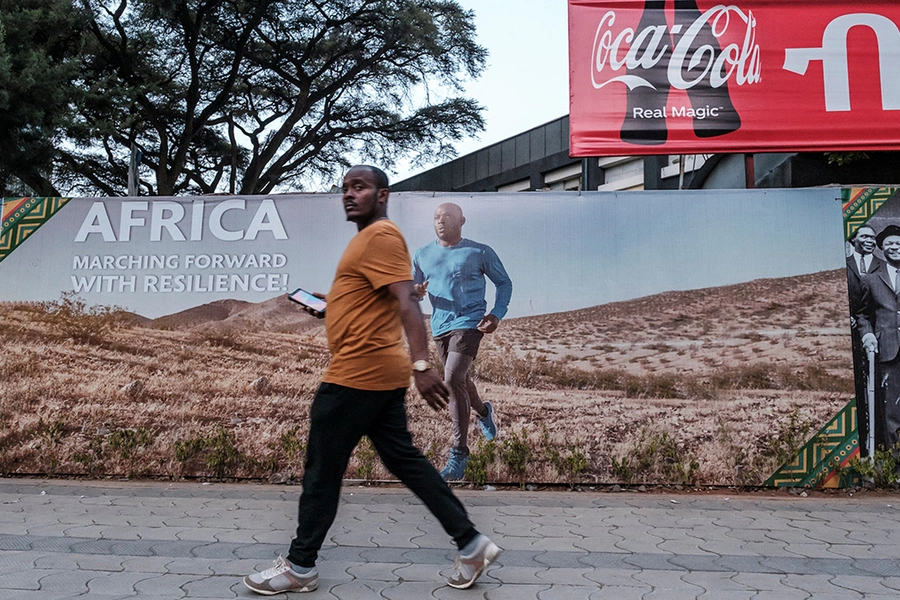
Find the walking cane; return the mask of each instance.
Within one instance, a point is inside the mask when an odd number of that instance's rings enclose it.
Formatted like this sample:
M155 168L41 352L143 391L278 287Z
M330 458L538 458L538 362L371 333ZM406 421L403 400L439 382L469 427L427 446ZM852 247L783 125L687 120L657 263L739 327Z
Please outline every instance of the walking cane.
M867 390L867 446L868 456L874 458L875 448L875 425L874 421L875 407L875 352L867 348L868 369Z

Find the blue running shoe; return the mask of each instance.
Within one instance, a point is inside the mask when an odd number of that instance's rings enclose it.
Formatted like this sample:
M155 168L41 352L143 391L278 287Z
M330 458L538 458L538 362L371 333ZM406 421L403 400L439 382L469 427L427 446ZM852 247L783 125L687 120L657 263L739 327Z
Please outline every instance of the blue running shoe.
M484 405L487 409L488 413L486 417L478 417L479 422L482 434L486 441L491 441L497 436L498 430L496 423L494 410L490 402L484 402Z
M446 481L457 481L463 479L468 457L462 454L459 450L451 449L450 453L450 457L447 464L440 473L441 477Z

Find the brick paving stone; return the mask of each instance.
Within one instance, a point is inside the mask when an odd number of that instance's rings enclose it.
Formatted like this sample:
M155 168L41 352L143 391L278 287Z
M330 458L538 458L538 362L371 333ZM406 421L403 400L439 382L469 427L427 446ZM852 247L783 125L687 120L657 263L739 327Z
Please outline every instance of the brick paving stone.
M350 574L350 569L363 563L336 561L320 561L317 565L320 576L320 581L327 581L329 587L343 583L346 583L355 580L354 576ZM271 563L263 566L263 568L267 568Z
M700 587L708 592L712 590L722 592L730 591L735 592L744 592L755 593L756 589L734 580L736 573L716 572L690 572L682 575L681 579L686 582Z
M609 586L628 588L640 588L646 591L650 591L651 587L646 583L634 577L642 571L636 570L630 570L611 568L598 568L584 574L583 578L597 583L604 587Z
M844 544L828 544L828 550L832 555L842 557L862 559L877 559L884 557L873 552L871 546L858 543L852 544L842 543Z
M670 571L644 570L634 575L634 579L651 587L655 593L669 591L673 593L683 594L697 596L706 590L701 586L687 581L682 577L687 573L683 571Z
M384 589L381 593L383 597L389 600L421 600L433 597L434 594L439 588L446 587L443 581L431 583L427 582L411 581L404 581L396 586Z
M785 574L763 573L738 573L732 577L733 581L746 586L759 592L770 591L775 591L785 589L783 582Z
M4 573L0 574L0 589L17 590L37 590L41 589L40 581L42 577L52 572L48 570L35 570L22 570Z
M753 596L753 600L809 600L814 598L809 593L798 590L781 590L777 591L762 591Z
M808 522L810 523L795 524L794 526L805 531L807 536L811 539L830 544L847 544L851 542L848 531L834 527L822 522Z
M491 571L492 576L505 584L541 584L548 583L548 581L537 576L541 573L545 573L551 568L547 567L513 567L503 565L492 568Z
M375 562L352 566L346 572L356 579L367 581L399 582L403 580L397 575L396 570L399 566L404 566L393 563L373 563Z
M188 583L202 579L202 576L192 575L168 574L157 574L142 580L135 583L134 588L138 593L146 594L166 598L182 598L186 596L184 588Z
M192 558L179 558L165 563L165 572L171 574L190 575L209 576L214 575L210 559Z
M836 554L830 551L831 546L817 542L811 542L806 544L790 543L784 548L788 553L796 556L808 558L821 558L823 559L836 558Z
M241 578L253 572L267 568L257 560L253 559L243 559L223 560L213 560L209 562L208 567L214 576L227 576Z
M590 600L643 600L652 590L648 588L627 587L610 585L611 586L604 586L594 592L589 596Z
M593 583L597 583L585 577L592 569L581 568L583 569L556 567L535 573L537 579L556 585L565 585L586 586Z
M578 538L563 538L554 537L550 538L537 538L532 541L530 548L537 551L554 552L582 553L582 551L576 544L581 540Z
M32 568L46 570L74 570L79 568L78 559L84 555L69 554L61 553L45 554L35 553L35 557L28 562L30 563L27 568ZM121 570L121 559L118 560ZM101 558L109 558L102 555Z
M708 590L698 596L697 595L697 600L753 600L756 596L756 592L748 590L743 591L737 590L725 590L711 589L713 590Z
M369 600L383 596L386 590L397 586L398 582L370 581L366 581L354 580L349 582L339 584L329 588L328 590L331 595L342 600Z
M845 600L857 600L863 598L862 594L853 590L842 589L830 582L831 576L821 574L813 575L787 574L781 583L787 587L801 590L810 593L815 599L825 594L836 594L843 593Z
M80 594L88 591L87 582L103 574L97 572L77 570L67 571L37 571L43 573L39 580L40 588L43 591L62 591L71 594Z
M836 587L854 591L863 594L866 599L871 595L886 594L892 594L897 595L897 590L885 586L883 578L868 576L840 575L831 578L831 584Z
M445 565L423 564L408 564L406 565L395 565L394 573L401 579L405 581L422 582L432 582L440 579L438 574L440 569Z
M118 556L117 558L122 564L123 571L128 572L155 573L163 574L168 572L167 565L172 562L172 558L168 556L130 557L126 557Z
M231 577L220 577L211 576L185 584L183 588L188 598L206 598L225 599L246 596L248 591L241 581Z
M547 590L539 592L538 596L539 600L590 600L599 589L597 586L562 585L558 584L552 586Z
M95 576L88 580L86 584L88 589L86 596L90 598L96 595L121 595L134 594L137 585L141 582L150 579L158 577L158 574L150 573L95 573Z

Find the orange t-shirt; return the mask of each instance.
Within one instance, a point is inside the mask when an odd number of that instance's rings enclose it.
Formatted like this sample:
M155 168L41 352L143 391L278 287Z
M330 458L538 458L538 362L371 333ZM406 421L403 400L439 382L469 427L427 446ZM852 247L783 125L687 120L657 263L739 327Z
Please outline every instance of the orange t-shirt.
M390 220L379 220L361 230L349 243L338 265L333 285L329 293L325 319L327 337L332 355L332 359L322 381L357 389L379 391L408 387L411 373L411 362L402 337L402 323L398 312L399 302L390 294L387 285L412 279L411 261L405 241L398 227Z

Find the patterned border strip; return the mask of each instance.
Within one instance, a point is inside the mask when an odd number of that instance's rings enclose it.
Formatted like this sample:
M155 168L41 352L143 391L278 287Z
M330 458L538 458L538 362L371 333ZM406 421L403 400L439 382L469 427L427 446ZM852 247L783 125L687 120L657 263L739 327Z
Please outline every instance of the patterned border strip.
M859 475L855 470L848 468L852 458L860 456L858 434L849 440L844 445L837 448L827 460L827 464L832 468L822 474L822 478L809 485L818 485L824 488L830 488L849 487L859 485L860 481Z
M0 263L28 238L33 233L68 202L70 198L56 197L29 197L25 198L4 199L2 209L3 221L0 230Z
M849 448L858 448L858 437L856 415L856 400L854 398L799 450L794 458L776 471L763 485L777 487L796 487L801 486L810 487L824 480L825 476L834 471L833 464L835 452L839 454Z
M879 188L842 188L842 203L845 239L849 239L858 228L867 222L882 204L900 192L900 188L890 187L883 187Z

